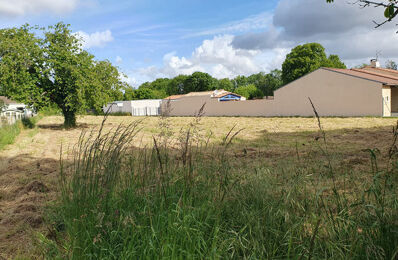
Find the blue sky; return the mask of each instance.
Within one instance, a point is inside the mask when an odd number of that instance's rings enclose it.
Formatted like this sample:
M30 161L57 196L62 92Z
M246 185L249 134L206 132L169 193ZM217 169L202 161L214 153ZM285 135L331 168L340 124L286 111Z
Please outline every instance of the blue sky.
M85 40L85 48L99 59L108 59L120 68L128 77L126 81L136 86L142 82L160 77L172 77L179 74L189 74L197 70L207 72L218 78L247 75L280 67L286 55L295 45L307 42L317 41L324 45L328 53L338 54L348 66L353 66L367 61L375 55L376 51L381 51L381 59L394 59L397 52L397 38L394 34L394 26L388 25L378 30L373 29L371 18L380 18L381 10L369 9L363 10L338 0L334 5L328 5L322 0L273 0L269 1L249 0L168 0L136 0L130 1L78 0L0 0L0 27L20 26L25 23L43 26L51 25L61 21L70 24L73 31L78 33Z

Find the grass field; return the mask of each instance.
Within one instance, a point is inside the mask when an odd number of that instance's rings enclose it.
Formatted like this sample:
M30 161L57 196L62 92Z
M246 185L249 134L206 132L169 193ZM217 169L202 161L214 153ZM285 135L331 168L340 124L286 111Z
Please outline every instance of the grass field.
M104 136L80 139L80 146L76 146L82 132L99 131L102 117L86 116L78 118L79 128L71 130L62 130L62 117L51 116L41 119L36 128L22 131L13 145L6 146L0 153L0 257L19 256L85 258L154 258L160 256L167 258L315 258L394 259L397 255L398 233L397 170L393 129L397 119L381 118L321 118L325 139L316 118L155 118L109 117L103 127ZM118 129L119 125L127 126L138 119L137 128ZM60 156L63 168L60 173Z

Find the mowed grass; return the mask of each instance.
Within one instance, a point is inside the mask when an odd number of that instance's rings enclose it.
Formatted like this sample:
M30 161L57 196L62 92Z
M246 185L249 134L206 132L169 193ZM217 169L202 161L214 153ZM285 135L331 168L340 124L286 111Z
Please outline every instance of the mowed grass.
M109 117L101 128L100 117L86 116L78 118L79 126L86 133L74 136L68 143L78 143L75 148L65 153L60 176L59 198L47 211L47 230L36 234L36 254L49 258L98 259L170 258L185 259L221 258L284 259L396 259L398 252L398 199L397 188L398 178L395 119L373 118L321 118L321 124L325 132L319 131L317 118L151 118ZM39 128L57 129L62 122L62 117L46 117L39 124Z

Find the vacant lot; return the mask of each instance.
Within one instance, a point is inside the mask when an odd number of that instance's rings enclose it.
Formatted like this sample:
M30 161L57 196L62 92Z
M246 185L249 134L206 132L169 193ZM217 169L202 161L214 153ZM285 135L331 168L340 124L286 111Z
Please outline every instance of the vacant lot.
M344 176L337 176L338 189L348 193L355 193L372 181L370 148L378 156L380 168L387 164L388 153L393 140L392 128L396 125L396 119L380 118L321 118L322 127L326 134L326 147L322 134L319 130L318 121L314 118L187 118L149 118L115 117L110 116L104 124L104 132L113 131L121 124L126 125L140 119L140 130L134 140L133 145L142 149L152 147L152 139L161 135L170 136L170 147L178 149L189 125L192 127L191 138L217 145L222 143L224 138L233 127L233 132L241 130L233 140L228 151L232 165L238 168L244 173L266 167L271 171L278 168L291 169L296 166L318 161L328 163L353 177L348 184ZM37 230L44 234L50 233L44 213L45 207L55 200L59 191L59 170L61 150L66 165L72 160L72 148L77 142L82 131L98 130L102 121L102 117L86 116L78 117L79 128L71 130L63 130L61 126L64 118L56 116L42 118L35 129L22 131L15 143L0 151L0 259L18 255L40 254L34 243ZM310 176L308 181L313 184L315 180L319 185L325 185L333 179L325 179L323 183Z

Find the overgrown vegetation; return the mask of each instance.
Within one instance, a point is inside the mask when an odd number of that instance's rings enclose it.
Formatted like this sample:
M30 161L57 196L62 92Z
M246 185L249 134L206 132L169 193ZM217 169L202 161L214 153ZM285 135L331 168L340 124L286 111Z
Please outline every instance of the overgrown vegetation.
M4 125L1 127L0 128L0 150L2 149L7 145L14 143L15 139L19 134L21 130L21 125L18 121L17 123L10 125Z
M177 133L171 132L167 116L159 120L161 132L155 136L151 147L137 147L137 134L140 130L140 121L126 127L120 126L108 133L104 131L83 133L75 149L72 165L61 164L61 194L58 202L49 212L50 233L38 235L38 244L48 258L63 257L75 259L88 258L94 259L103 258L120 259L143 258L244 258L273 259L302 258L327 259L395 259L398 253L398 224L396 218L398 214L397 186L398 178L397 142L398 131L394 129L386 164L379 164L381 153L373 148L368 150L371 161L370 169L362 175L371 177L369 182L359 181L349 167L341 167L341 163L328 145L327 136L319 120L320 141L306 157L297 153L297 158L286 158L285 163L273 166L262 163L247 163L229 149L241 130L232 128L218 145L208 143L210 136L200 128L200 115Z

